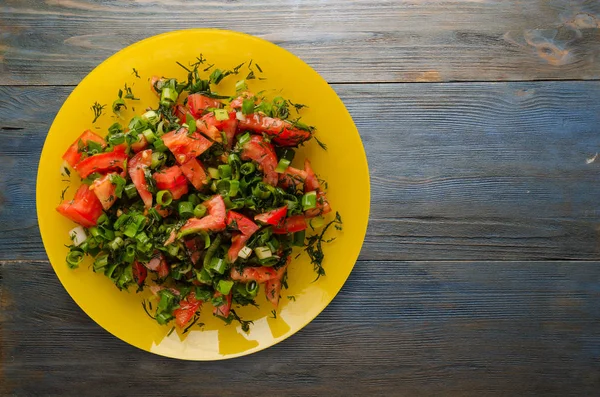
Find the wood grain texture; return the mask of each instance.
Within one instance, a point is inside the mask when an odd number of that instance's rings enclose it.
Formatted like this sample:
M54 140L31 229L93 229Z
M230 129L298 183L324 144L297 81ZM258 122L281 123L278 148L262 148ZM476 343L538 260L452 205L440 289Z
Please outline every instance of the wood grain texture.
M149 36L177 29L206 27L237 30L267 39L293 52L312 66L330 82L391 82L568 79L599 79L600 65L596 60L600 54L600 3L595 0L473 0L451 1L417 0L406 1L336 0L314 0L298 2L293 0L185 1L181 0L109 2L86 0L4 0L0 9L0 85L44 84L75 84L95 66L121 48Z
M145 353L114 338L90 320L73 302L60 285L46 261L0 262L0 287L1 297L0 332L4 371L0 392L18 395L183 395L230 396L244 394L251 388L275 396L347 395L448 395L452 396L539 395L573 396L594 395L600 386L600 305L600 262L359 262L343 290L319 317L296 335L276 346L253 355L223 362L203 363L177 361Z
M371 173L372 195L370 226L360 258L364 260L455 260L476 259L487 260L600 259L599 229L600 217L600 163L587 164L586 160L600 150L600 82L523 83L338 85L334 87L352 114L366 148ZM70 91L71 87L5 87L0 89L0 208L0 259L46 259L38 233L35 215L35 182L37 163L45 135L55 114Z

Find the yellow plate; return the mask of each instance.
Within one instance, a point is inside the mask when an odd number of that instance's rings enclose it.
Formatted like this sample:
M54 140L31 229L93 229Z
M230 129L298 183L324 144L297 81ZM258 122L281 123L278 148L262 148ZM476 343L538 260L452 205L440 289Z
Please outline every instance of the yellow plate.
M340 290L357 260L367 227L370 200L368 166L359 134L343 104L334 91L316 72L298 58L280 47L261 39L229 31L199 29L172 32L149 38L127 47L106 60L81 81L68 98L57 115L47 136L39 164L36 198L39 226L46 251L58 278L74 300L95 322L120 339L146 351L175 358L194 360L216 360L246 355L269 347L287 338L305 326L321 312ZM110 109L119 89L127 82L139 101L128 101L129 110L122 114L127 121L135 113L140 114L147 106L156 107L157 100L150 90L148 80L153 74L184 79L187 74L175 61L188 65L201 53L211 63L224 70L251 60L263 70L262 74L254 67L256 75L266 80L248 80L249 89L255 92L263 90L309 106L301 112L303 121L318 128L316 134L329 148L324 152L313 139L298 152L294 163L301 166L304 158L309 156L316 172L329 183L328 197L333 208L342 215L343 231L332 230L327 235L338 239L324 246L326 276L313 283L315 274L306 254L293 261L288 271L289 289L283 291L277 319L272 318L270 306L259 293L260 309L247 307L236 310L243 318L255 321L249 333L243 332L237 322L228 326L212 316L207 303L201 317L204 327L194 326L185 336L176 331L167 336L170 326L161 326L147 316L141 307L142 294L120 292L106 276L92 272L89 258L74 272L65 265L66 245L70 243L68 231L76 225L55 212L62 190L69 185L61 174L62 154L83 130L90 129L104 135L115 119ZM245 64L238 76L227 77L212 90L226 94L233 94L235 82L249 74ZM108 106L103 114L94 125L91 106L97 101ZM71 173L72 184L66 194L69 199L80 183L78 177ZM135 78L133 67L141 77Z

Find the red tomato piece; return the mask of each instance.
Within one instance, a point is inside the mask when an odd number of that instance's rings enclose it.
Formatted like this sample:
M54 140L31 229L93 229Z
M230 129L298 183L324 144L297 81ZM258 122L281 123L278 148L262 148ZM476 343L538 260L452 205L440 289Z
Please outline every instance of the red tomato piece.
M239 253L246 243L251 236L252 235L245 235L241 233L234 233L231 241L231 245L228 251L227 256L229 263L234 263L237 259Z
M200 161L194 158L181 165L180 168L182 172L193 186L198 190L202 189L202 188L208 181L208 176L205 170Z
M147 276L147 271L146 267L141 264L137 261L134 261L132 265L132 271L134 279L139 286L142 286Z
M73 167L79 174L81 178L85 178L95 172L104 172L117 169L125 170L124 162L127 160L127 154L120 151L115 151L111 152L101 153L89 157L81 161Z
M145 171L149 169L152 159L151 160L152 151L148 149L138 153L132 158L129 161L129 174L135 186L147 209L151 209L153 198L152 194L148 189L148 184L146 178Z
M286 216L287 212L287 205L282 207L278 208L268 212L256 215L254 219L264 224L278 225L282 219Z
M273 233L278 234L284 234L296 232L303 230L307 228L305 217L302 215L296 215L285 219L282 224L277 226L273 228Z
M204 202L203 205L207 207L209 214L202 218L190 218L180 230L180 233L184 235L194 233L201 231L219 231L225 229L226 226L225 221L226 210L224 201L220 195L216 195L212 198Z
M264 182L273 186L277 185L279 177L275 169L277 167L278 161L273 146L265 141L263 137L255 135L248 142L244 144L241 156L242 160L252 160L256 162L259 168L264 174Z
M224 132L227 139L227 149L232 147L237 128L238 122L236 116L236 112L231 112L229 112L229 118L226 120L217 120L213 112L206 114L196 122L197 128L206 135L219 142L222 142L222 137L220 133L217 135L211 127L215 127L219 131Z
M232 297L231 293L229 293L226 297L225 301L222 305L214 307L213 314L216 315L226 318L229 316L231 307ZM217 291L214 293L214 297L217 297L222 296L224 295Z
M114 173L110 173L95 180L90 187L90 188L94 193L100 201L104 210L108 210L114 203L117 199L115 195L116 187L111 181L111 177L118 174Z
M261 266L263 267L245 267L241 273L235 268L232 268L230 272L230 276L232 280L246 283L252 281L254 281L260 284L272 279L277 278L278 274L276 270L271 267Z
M204 111L209 108L219 108L223 105L219 100L208 97L198 93L187 96L187 104L188 108L193 116L197 118L201 117Z
M187 116L188 114L191 118L195 118L193 116L185 106L181 105L177 105L175 108L175 115L181 122L182 123L186 123L187 121Z
M256 232L259 228L251 219L241 214L234 211L229 211L226 222L228 226L233 228L239 230L242 234L250 236Z
M190 292L187 297L179 302L179 308L174 310L173 314L175 317L175 321L176 325L182 328L189 323L202 304L203 303L201 300L197 300L194 292Z
M317 191L317 197L316 208L310 209L304 212L306 218L311 218L329 213L332 209L323 191Z
M187 179L178 166L173 166L168 168L164 168L153 174L153 177L156 181L156 185L159 190L164 190L166 189L170 191L175 201L188 192Z
M279 185L286 189L291 186L295 186L295 189L302 190L304 184L307 177L307 173L303 170L302 170L289 166L283 173L279 174Z
M166 259L162 253L153 256L149 262L143 265L148 269L152 271L157 272L160 278L165 278L169 273L169 268Z
M196 132L190 135L188 134L188 130L184 128L180 128L179 130L170 132L163 135L162 139L165 145L174 155L178 163L181 164L185 163L191 159L200 155L212 145L212 142L207 139L200 134Z
M89 130L85 130L75 141L67 150L62 157L72 168L80 161L82 154L80 151L80 148L85 148L91 140L99 144L104 148L106 144L103 138Z
M257 133L263 133L272 136L274 142L281 146L296 146L311 138L311 133L307 131L301 130L293 126L290 122L276 118L269 117L255 113L257 114L247 115L244 119L239 121L237 128L243 131L247 130Z
M148 141L147 140L143 134L138 134L138 141L134 143L131 144L131 149L136 153L140 151L145 149L148 145Z
M306 175L304 186L305 193L308 192L320 189L320 185L318 179L315 174L311 166L310 160L307 158L304 163L304 170L307 176Z
M290 259L288 256L288 260L285 266L277 270L277 276L265 282L265 291L267 299L272 303L275 308L277 308L279 302L282 283L281 281L286 271L289 264Z
M73 200L65 200L57 207L57 211L64 216L85 227L90 227L96 225L98 219L102 213L102 205L100 201L87 185L83 184L77 191Z

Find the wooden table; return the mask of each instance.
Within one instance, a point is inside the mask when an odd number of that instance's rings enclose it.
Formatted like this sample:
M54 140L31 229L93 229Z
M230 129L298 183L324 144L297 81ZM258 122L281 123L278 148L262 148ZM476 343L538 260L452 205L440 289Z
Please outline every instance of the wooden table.
M176 1L3 0L0 11L0 395L369 395L597 395L600 383L600 163L588 162L600 149L600 3L595 0L473 0L469 1L263 0L195 2ZM297 54L327 79L348 107L360 132L369 159L372 187L371 216L368 233L358 263L340 294L322 314L298 334L268 350L235 360L203 363L172 360L138 350L109 335L80 310L58 282L44 252L35 218L35 182L38 159L48 129L62 102L85 74L114 52L140 39L170 30L196 27L233 29L263 37Z

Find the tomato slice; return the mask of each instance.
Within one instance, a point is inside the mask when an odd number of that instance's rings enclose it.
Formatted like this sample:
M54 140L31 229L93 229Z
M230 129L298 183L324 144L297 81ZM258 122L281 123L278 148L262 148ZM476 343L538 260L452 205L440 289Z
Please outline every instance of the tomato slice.
M278 225L281 220L286 216L287 212L287 205L282 207L278 208L268 212L259 214L254 217L255 220L260 222L264 224Z
M193 116L197 118L201 117L204 111L209 108L219 108L223 105L219 100L207 97L201 94L195 93L197 94L192 94L187 97L187 104L188 108Z
M258 133L263 133L272 136L274 142L281 146L296 146L311 138L311 133L294 127L291 123L277 118L273 118L258 114L253 114L251 115L247 115L244 119L239 121L238 125L238 129L242 131L246 130Z
M308 192L320 189L320 185L318 179L315 174L311 166L310 160L307 158L304 163L304 170L306 174L304 185L304 189L305 193Z
M138 134L138 141L131 144L131 149L136 153L140 151L145 149L148 145L148 141L147 140L143 134Z
M147 209L151 209L153 198L152 194L148 189L148 184L146 178L145 171L148 170L151 164L151 159L152 151L148 149L138 153L132 158L129 161L129 174L135 186Z
M265 293L267 298L272 304L277 309L280 297L280 293L282 285L281 281L286 271L289 264L290 259L288 256L288 260L285 266L277 270L277 276L265 282Z
M197 190L201 190L204 185L208 182L208 176L204 168L200 162L194 158L181 165L180 168L182 172L190 182Z
M82 154L80 151L80 148L84 148L88 146L88 142L92 141L98 143L104 148L106 145L105 140L101 137L89 130L85 130L75 141L67 150L62 157L72 168L80 161Z
M264 182L273 186L277 185L279 177L275 170L278 163L277 157L272 145L266 142L262 136L254 135L248 142L244 144L241 156L242 160L252 160L256 162L259 168L264 174Z
M182 328L189 323L202 304L203 303L201 300L197 300L194 292L190 292L187 297L179 302L179 308L174 310L173 314L175 317L175 321L176 325Z
M226 228L225 220L226 210L224 201L220 195L216 195L202 204L208 208L208 215L202 218L190 218L180 230L180 233L184 235L195 233L202 231L220 231Z
M134 261L132 265L132 271L134 279L139 286L142 286L147 276L147 268L137 261Z
M231 241L231 245L228 251L227 256L229 263L234 263L237 259L239 253L246 243L251 236L249 235L245 235L241 233L233 233Z
M170 132L162 136L162 139L165 145L174 155L178 163L181 164L185 163L191 159L200 155L212 145L212 142L207 139L200 134L195 132L190 135L188 134L188 130L184 128L180 128L179 130Z
M218 137L210 126L214 126L218 131L223 131L227 139L227 149L232 147L237 128L238 122L236 116L236 112L229 112L229 118L226 120L217 120L213 112L208 113L200 118L196 123L198 129L206 135L219 142L222 142L222 137L219 132Z
M329 213L332 210L324 192L319 190L317 191L317 195L316 208L310 209L304 212L306 218L311 218Z
M279 185L286 189L293 185L295 189L302 190L304 184L307 177L307 173L303 170L302 170L289 166L283 173L279 174Z
M278 234L284 234L296 232L303 230L307 228L305 217L302 215L296 215L285 219L281 224L273 228L273 233Z
M73 167L79 174L81 178L85 178L95 172L104 172L120 168L118 169L125 170L125 160L127 160L127 154L120 151L114 151L112 152L101 153L89 157L81 161Z
M254 281L260 284L272 279L277 278L278 274L276 270L271 267L260 266L262 267L245 267L241 273L234 267L230 270L230 276L232 280L246 283L252 281Z
M225 302L221 305L214 308L213 313L215 315L217 315L226 318L229 316L231 307L232 297L231 293L229 293L226 297L226 298ZM217 297L222 296L224 295L217 291L214 293L214 297Z
M91 191L87 185L83 184L78 189L73 200L65 200L57 207L57 211L64 216L85 227L90 227L96 225L98 219L102 214L102 205L96 195Z
M229 211L226 222L227 226L239 230L242 234L250 236L256 232L259 228L251 219L237 212L233 211Z
M94 193L100 201L104 210L107 210L113 205L117 198L115 195L116 187L111 181L111 177L118 174L114 173L110 173L95 180L90 187L90 188Z
M188 192L187 179L178 166L173 166L168 168L164 168L154 173L153 177L156 181L156 185L159 190L169 190L175 200L176 200Z

